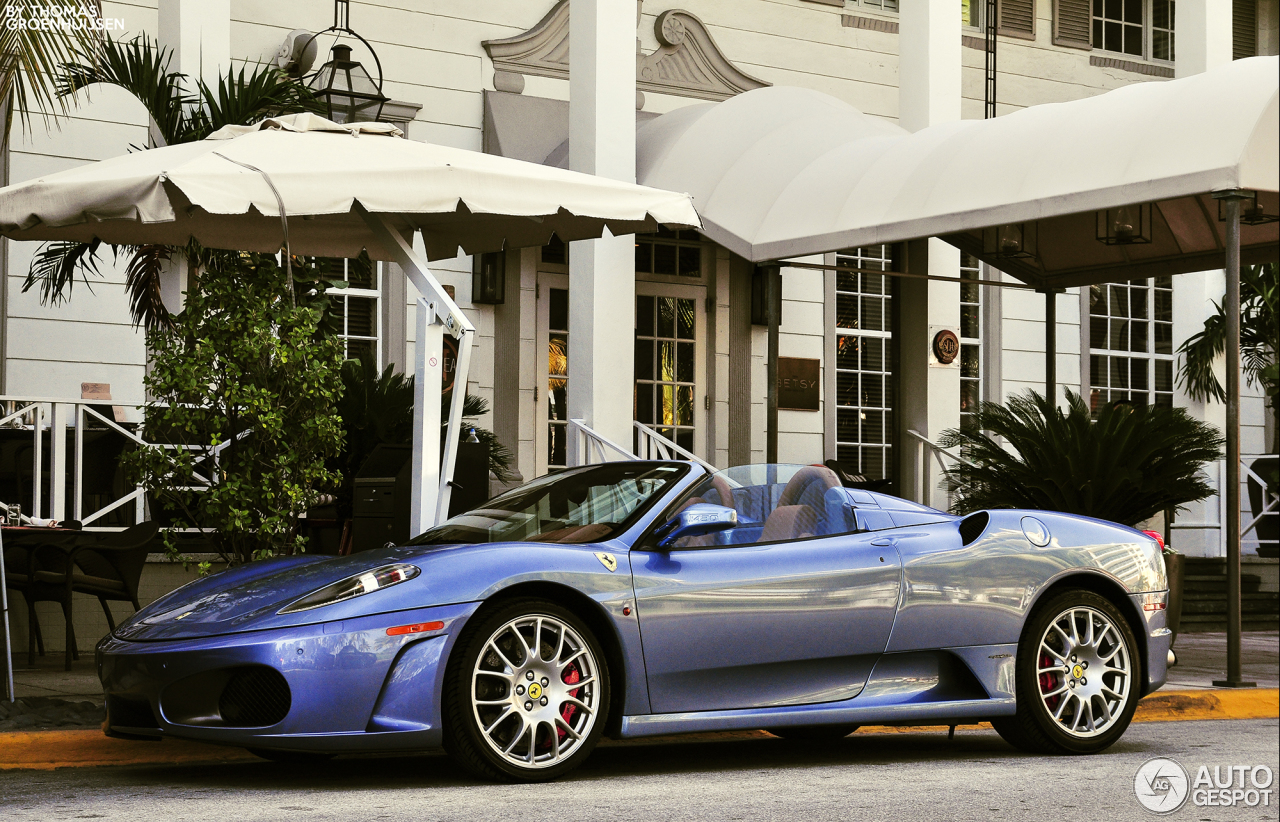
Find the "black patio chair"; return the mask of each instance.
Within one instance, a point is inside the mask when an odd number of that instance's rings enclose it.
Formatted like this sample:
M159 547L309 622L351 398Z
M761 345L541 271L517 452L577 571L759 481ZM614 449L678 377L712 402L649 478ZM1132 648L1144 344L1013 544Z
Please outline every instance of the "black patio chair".
M64 543L42 545L36 551L28 601L56 601L61 604L66 623L66 669L70 670L71 662L79 656L74 633L73 594L80 593L95 596L101 604L110 630L115 631L115 621L108 603L112 601L130 602L137 611L140 607L137 595L141 573L160 524L155 522L145 522L115 533L83 533Z

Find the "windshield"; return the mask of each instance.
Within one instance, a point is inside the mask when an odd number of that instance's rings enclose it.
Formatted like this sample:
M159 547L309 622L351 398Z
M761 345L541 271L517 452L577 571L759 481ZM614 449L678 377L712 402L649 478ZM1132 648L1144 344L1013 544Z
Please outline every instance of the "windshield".
M614 462L560 472L537 479L487 502L481 507L454 517L411 541L413 545L517 541L572 543L592 542L610 538L620 532L689 469L687 465L644 462Z

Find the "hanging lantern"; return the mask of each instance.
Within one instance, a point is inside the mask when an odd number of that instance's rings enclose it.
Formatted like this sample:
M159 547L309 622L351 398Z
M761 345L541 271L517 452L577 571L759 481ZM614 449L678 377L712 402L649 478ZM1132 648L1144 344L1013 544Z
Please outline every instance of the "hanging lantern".
M983 250L985 255L1003 258L1033 258L1037 256L1037 222L1000 225L986 228L983 232Z
M1240 223L1256 226L1280 220L1280 215L1266 213L1263 206L1259 203L1256 191L1241 192L1240 203ZM1218 203L1218 218L1221 223L1226 221L1224 206L1225 198L1217 197Z
M1108 245L1117 245L1147 243L1151 243L1151 203L1124 205L1114 208L1101 210L1096 213L1097 225L1097 239Z
M313 36L303 49L323 33L334 32L349 34L361 42L373 58L378 74L377 82L360 62L352 59L352 47L341 42L332 46L330 59L309 79L308 88L325 105L327 118L338 123L379 121L383 107L389 98L382 94L382 73L379 59L370 44L349 26L349 0L335 0L334 26Z

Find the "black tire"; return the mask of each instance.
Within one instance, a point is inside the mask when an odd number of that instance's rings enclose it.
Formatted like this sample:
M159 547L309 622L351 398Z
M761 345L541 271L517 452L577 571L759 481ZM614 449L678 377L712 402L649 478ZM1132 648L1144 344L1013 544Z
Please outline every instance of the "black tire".
M541 782L553 780L578 767L591 753L603 733L610 707L610 678L604 650L587 624L571 611L547 600L520 598L482 612L467 623L450 657L444 682L443 729L445 748L460 765L480 778L506 782ZM537 656L527 653L534 631L540 631ZM479 703L473 699L473 689L484 689L487 700ZM500 744L513 746L509 755L497 749ZM525 681L526 674L536 669L536 679ZM558 670L558 686L548 680ZM502 659L493 651L502 644ZM523 659L506 659L518 655L523 646ZM545 622L528 624L542 616ZM553 640L560 646L548 651ZM575 690L567 687L583 680ZM511 677L498 673L511 670Z
M305 763L318 763L332 759L335 755L330 753L276 750L257 748L246 748L250 753L263 759L275 762L300 764Z
M856 731L860 726L849 724L842 725L824 725L771 728L767 729L768 733L784 739L796 741L827 741L841 739Z
M1026 623L1018 647L1015 672L1017 714L993 719L991 724L1005 740L1026 752L1055 754L1092 754L1106 749L1119 739L1131 722L1141 693L1143 664L1138 642L1127 620L1112 602L1092 592L1074 589L1060 592L1038 606ZM1069 626L1074 623L1079 639L1085 640L1084 630L1091 626L1101 646L1100 651L1050 632L1052 625ZM1127 672L1122 675L1112 667L1123 662Z

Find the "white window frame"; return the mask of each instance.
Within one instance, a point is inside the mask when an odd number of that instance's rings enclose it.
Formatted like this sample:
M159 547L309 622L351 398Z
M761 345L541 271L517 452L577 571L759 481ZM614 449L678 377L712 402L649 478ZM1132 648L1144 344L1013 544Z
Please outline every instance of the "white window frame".
M1168 405L1172 405L1176 388L1176 355L1172 340L1173 294L1172 283L1168 286L1156 286L1156 279L1100 284L1107 290L1108 312L1105 316L1108 323L1106 341L1110 341L1110 321L1116 320L1136 319L1147 324L1146 352L1096 347L1092 344L1092 324L1096 315L1092 314L1088 287L1083 287L1083 307L1087 326L1083 333L1087 335L1089 356L1085 370L1085 380L1088 386L1087 400L1092 411L1111 400L1110 394L1112 390L1128 392L1131 396L1136 390L1132 388L1113 388L1110 383L1111 363L1112 359L1138 360L1145 361L1147 385L1145 391L1147 405L1155 405L1158 394L1168 397ZM1131 291L1138 288L1145 289L1147 300L1147 315L1146 319L1133 317L1131 307L1127 315L1113 315L1110 310L1113 286L1123 287ZM1156 316L1156 294L1157 288L1170 294L1170 320L1158 320ZM1170 337L1170 353L1156 353L1156 324L1168 326ZM1156 386L1157 362L1169 362L1170 383L1168 390L1158 390ZM1093 361L1096 356L1105 360L1106 385L1094 385ZM1108 397L1094 404L1093 394L1095 390L1108 392Z
M959 403L963 396L963 385L970 382L975 383L977 387L976 402L980 403L986 399L985 393L986 373L985 353L982 336L986 320L983 293L985 286L974 285L977 295L977 302L967 302L963 300L963 289L967 284L962 284L960 306L972 305L977 307L976 327L977 337L965 336L963 321L959 327L959 336L961 347L961 395L956 399ZM982 280L982 263L975 257L972 266L965 266L965 253L961 252L960 272L963 279ZM978 367L978 374L974 377L966 377L963 373L963 353L966 347L975 348ZM965 417L972 414L976 411L976 407L967 413L961 410L962 425Z
M838 367L838 355L833 356L832 371L834 378L831 384L834 390L831 401L835 411L833 418L834 428L835 458L839 461L841 448L880 448L884 475L895 480L898 473L894 462L898 446L896 432L899 399L893 383L894 376L892 352L894 330L851 329L838 326L838 312L833 325L837 351L839 337L849 337L882 340L884 345L884 363L881 371L863 371L860 361L856 370ZM860 396L858 405L840 404L839 372L881 374L885 379L885 393L894 392L880 407L862 406ZM859 430L859 441L855 442L840 439L840 411L856 411L863 420L867 410L893 415L883 428L883 441L879 443L863 442ZM851 249L835 254L836 264L850 264L859 268L870 268L879 263L887 273L891 268L890 246L880 246L881 258L864 257L861 249ZM892 293L892 277L884 276L885 291L881 296L889 301L898 299ZM892 302L884 313L885 323L891 326L894 314ZM834 299L841 293L862 295L862 291L854 292L844 291L838 287L838 271ZM864 469L861 464L851 465L842 460L849 469L862 473Z
M371 289L347 287L330 291L330 295L340 297L343 303L342 318L342 327L338 336L343 342L344 356L349 357L350 353L347 343L350 340L371 341L376 365L380 374L383 367L383 348L382 344L383 334L382 290L383 264L373 260L373 275L376 288ZM375 332L373 337L349 333L349 322L348 297L372 299ZM343 258L343 280L349 282L349 260Z

